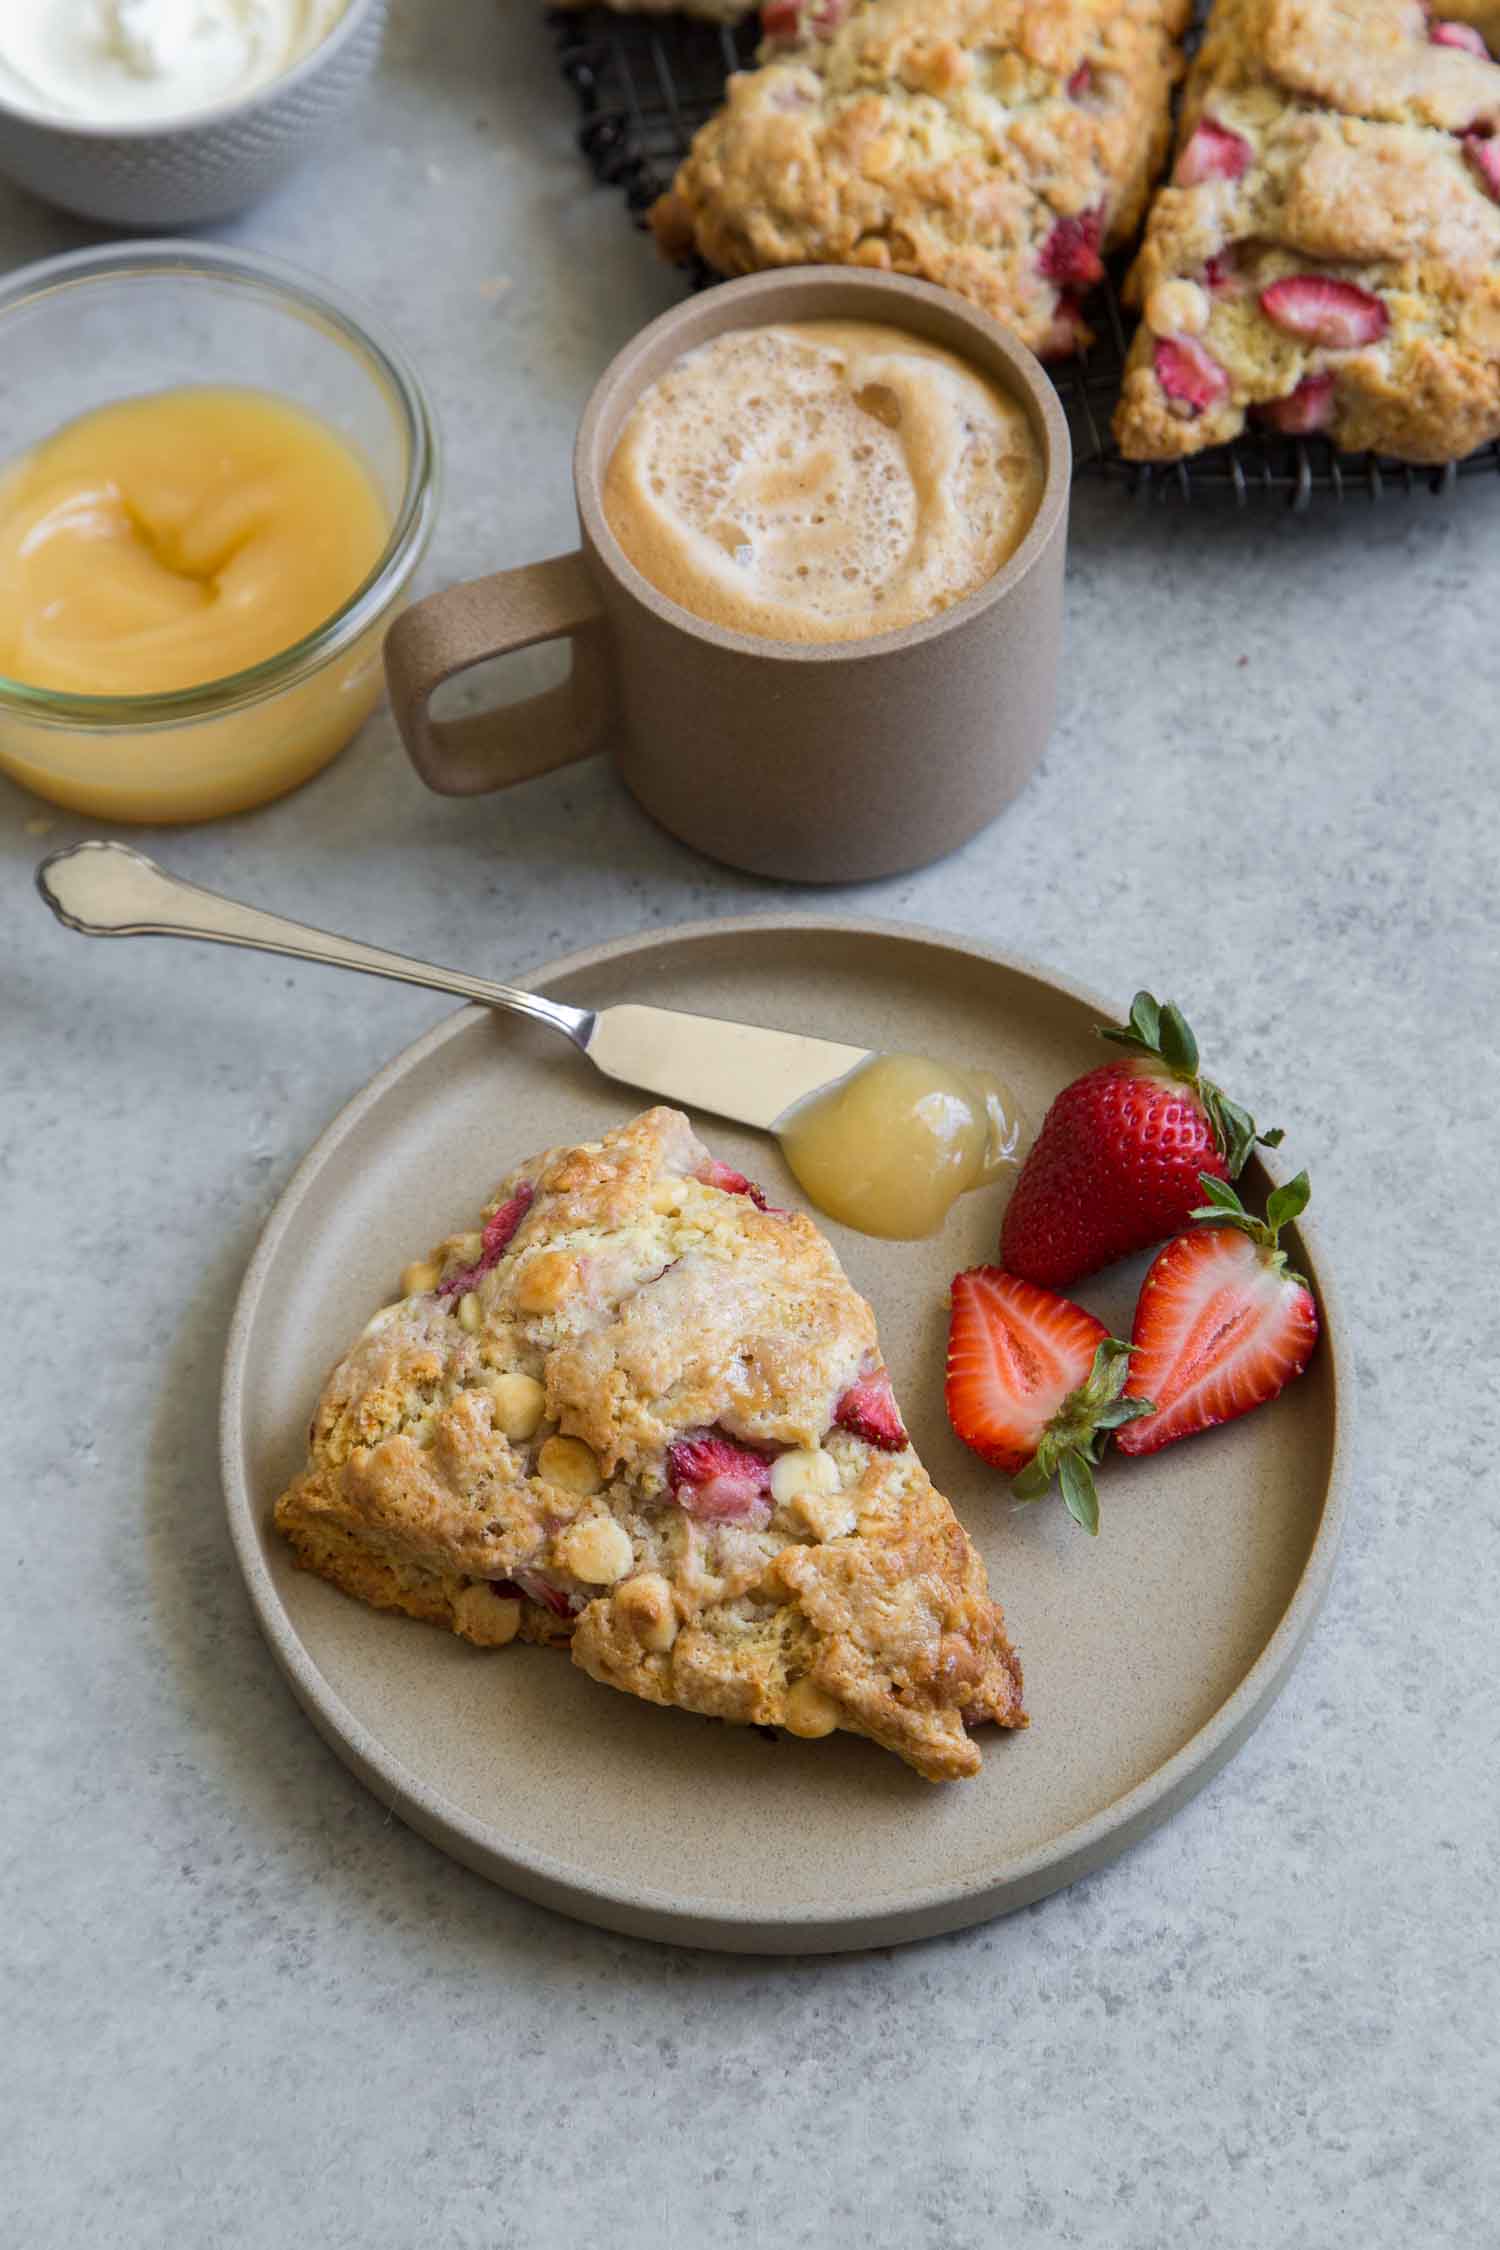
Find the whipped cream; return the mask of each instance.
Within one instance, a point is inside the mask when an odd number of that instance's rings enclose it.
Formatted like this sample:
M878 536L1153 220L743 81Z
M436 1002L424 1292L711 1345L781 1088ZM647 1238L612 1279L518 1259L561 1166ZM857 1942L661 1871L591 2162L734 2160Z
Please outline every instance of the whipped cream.
M19 108L93 124L142 123L176 117L236 99L273 79L318 46L344 13L349 0L0 0L0 96Z

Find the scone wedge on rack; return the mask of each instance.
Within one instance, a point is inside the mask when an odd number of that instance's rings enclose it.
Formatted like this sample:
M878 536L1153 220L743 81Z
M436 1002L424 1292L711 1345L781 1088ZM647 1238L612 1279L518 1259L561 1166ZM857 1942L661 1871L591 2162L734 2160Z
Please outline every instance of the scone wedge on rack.
M1127 291L1145 315L1131 351L1114 429L1123 452L1132 459L1175 459L1236 437L1250 418L1289 436L1323 431L1339 446L1433 464L1461 457L1500 433L1500 65L1478 26L1500 39L1500 9L1428 12L1418 0L1219 0L1187 85L1173 182L1158 195Z
M595 1143L547 1151L503 1180L473 1235L452 1237L402 1275L403 1296L376 1315L326 1383L312 1424L308 1465L276 1502L275 1520L301 1564L370 1603L434 1622L486 1647L520 1638L565 1647L593 1678L651 1702L812 1737L842 1729L869 1737L934 1781L977 1772L976 1724L1024 1725L1020 1669L975 1549L911 1448L880 1356L874 1317L807 1216L771 1209L748 1179L713 1160L680 1112L656 1107Z
M922 277L966 296L1045 356L1072 353L1090 340L1080 300L1102 275L1101 253L1133 236L1170 140L1169 107L1191 0L774 0L761 11L766 35L759 68L730 78L726 108L699 131L670 191L654 206L650 220L663 251L676 259L694 254L726 276L809 262L849 264Z

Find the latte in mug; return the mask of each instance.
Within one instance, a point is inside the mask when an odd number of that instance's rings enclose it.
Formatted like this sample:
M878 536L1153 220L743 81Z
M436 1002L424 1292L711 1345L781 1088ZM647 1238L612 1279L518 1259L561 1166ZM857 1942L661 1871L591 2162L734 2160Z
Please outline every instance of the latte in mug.
M1045 480L1041 450L1024 406L956 354L891 325L814 319L728 331L687 352L643 393L622 429L603 482L604 515L627 557L657 590L704 621L752 635L803 643L843 642L885 633L932 617L982 587L1017 550L1036 513Z

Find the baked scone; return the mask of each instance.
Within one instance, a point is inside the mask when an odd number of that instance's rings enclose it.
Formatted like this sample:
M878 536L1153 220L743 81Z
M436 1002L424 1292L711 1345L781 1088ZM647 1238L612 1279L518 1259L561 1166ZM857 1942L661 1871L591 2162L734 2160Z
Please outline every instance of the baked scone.
M699 131L670 191L652 208L651 224L667 256L698 255L723 275L814 262L846 263L924 277L968 297L1044 355L1068 354L1090 339L1078 300L1103 273L1099 253L1133 236L1170 140L1169 105L1191 0L853 0L782 1L764 12L767 40L760 68L730 77L726 108Z
M1174 459L1237 436L1250 415L1289 435L1323 430L1343 449L1372 449L1422 463L1458 458L1500 433L1500 71L1473 22L1429 17L1418 0L1220 0L1186 88L1174 181L1159 194L1126 292L1144 313L1128 362L1114 430L1131 459Z
M547 1151L503 1180L474 1235L453 1237L402 1276L403 1298L378 1313L326 1383L311 1427L309 1465L276 1502L275 1520L302 1564L370 1603L437 1623L485 1647L522 1639L564 1646L593 1678L653 1702L814 1737L842 1729L868 1736L935 1781L973 1774L981 1760L968 1728L983 1721L1022 1726L1021 1673L975 1549L911 1449L879 1355L875 1322L817 1227L802 1214L769 1209L750 1181L713 1160L680 1112L656 1107L593 1144Z

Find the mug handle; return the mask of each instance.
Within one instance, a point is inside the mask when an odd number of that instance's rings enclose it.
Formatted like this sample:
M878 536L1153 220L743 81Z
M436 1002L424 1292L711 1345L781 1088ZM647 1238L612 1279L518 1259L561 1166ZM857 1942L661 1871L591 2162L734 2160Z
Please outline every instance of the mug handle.
M438 794L469 796L512 786L593 754L601 745L606 711L603 615L584 557L576 552L458 585L417 602L396 621L385 641L384 660L391 705L404 744L421 779ZM431 699L443 683L487 660L566 636L574 640L573 673L558 686L509 706L440 721L431 716Z

